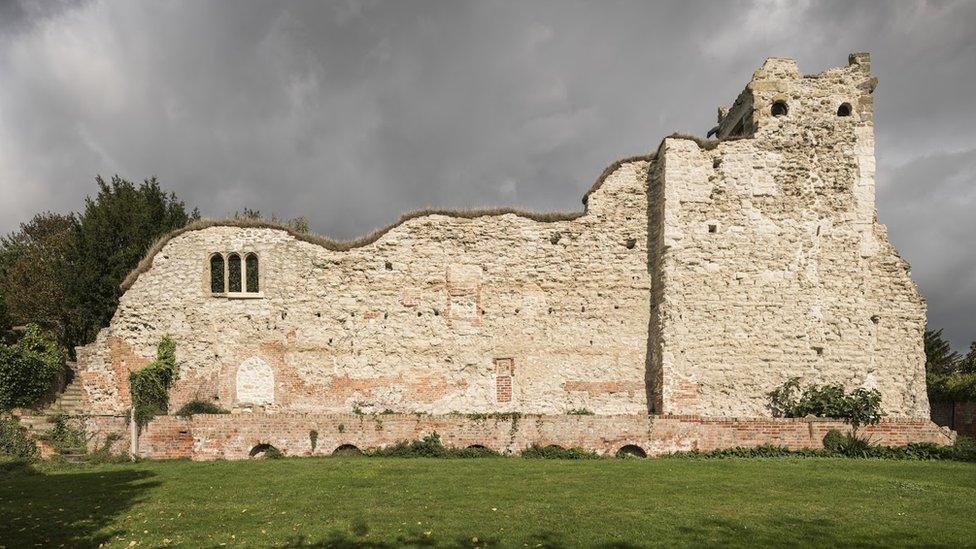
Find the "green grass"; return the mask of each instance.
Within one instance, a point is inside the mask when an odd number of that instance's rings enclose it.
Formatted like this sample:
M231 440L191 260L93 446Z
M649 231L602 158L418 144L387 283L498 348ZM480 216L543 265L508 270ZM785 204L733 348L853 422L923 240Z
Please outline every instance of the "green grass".
M57 469L43 464L38 471L0 469L0 547L49 546L182 546L375 547L402 546L605 547L733 545L818 546L974 546L973 503L976 499L976 463L863 460L828 458L595 460L571 461L487 458L462 460L374 458L300 458L243 462L146 462Z

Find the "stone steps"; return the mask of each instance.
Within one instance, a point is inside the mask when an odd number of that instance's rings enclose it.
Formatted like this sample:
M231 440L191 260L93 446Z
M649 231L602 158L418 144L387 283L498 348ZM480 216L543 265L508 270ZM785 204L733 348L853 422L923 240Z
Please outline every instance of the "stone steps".
M41 410L27 411L19 416L19 423L42 447L47 448L50 453L57 453L44 438L54 426L56 417L60 415L77 416L86 415L84 391L80 383L73 382L68 384L51 405ZM87 448L68 448L61 452L60 456L69 462L76 463L84 462L87 458Z
M26 429L32 436L36 437L45 434L54 425L53 420L53 416L47 415L22 415L19 419L20 425Z
M85 402L83 389L80 384L76 382L72 382L64 390L50 408L50 410L56 413L63 413L69 415L83 415L85 411Z

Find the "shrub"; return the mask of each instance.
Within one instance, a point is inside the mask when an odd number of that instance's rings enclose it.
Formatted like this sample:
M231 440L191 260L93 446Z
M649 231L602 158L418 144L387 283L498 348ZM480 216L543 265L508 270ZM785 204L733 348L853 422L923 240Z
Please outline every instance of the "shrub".
M222 408L213 402L201 400L193 400L183 405L175 414L176 416L183 417L191 417L197 414L227 414L231 412Z
M848 433L835 438L831 441L833 446L829 451L834 454L846 457L855 458L862 458L871 457L875 450L867 437L860 437L853 433Z
M935 401L963 402L976 400L976 373L955 372L946 374L929 372L927 376L928 392L930 400Z
M554 445L544 447L534 444L524 449L521 453L521 457L533 459L567 459L571 460L590 459L598 459L600 456L594 452L578 447L573 447L568 449Z
M70 425L70 417L65 414L60 414L55 417L54 426L45 433L45 437L54 447L60 453L65 453L78 450L87 451L87 445L86 434L83 429L76 428Z
M813 457L825 454L819 451L810 449L798 450L792 450L785 446L767 445L752 447L737 447L708 451L695 450L670 454L666 457L677 458L706 459L739 458L762 458L796 456L801 457Z
M823 442L824 449L831 451L837 451L843 443L843 435L838 429L831 429L824 435Z
M420 440L410 441L401 441L391 446L370 450L366 454L370 456L383 457L445 457L447 450L441 442L440 437L436 432Z
M479 447L463 448L448 448L443 446L440 437L436 432L420 440L410 441L400 441L394 445L383 448L369 450L364 454L370 457L422 457L445 458L470 458L499 456L499 454L491 449Z
M501 456L498 452L489 448L481 446L470 446L472 447L460 448L447 448L447 454L443 457L454 458L472 458L495 457Z
M881 409L881 394L876 390L856 389L849 394L839 385L812 385L800 390L799 378L791 378L780 387L769 393L770 401L770 408L776 417L805 417L811 415L818 417L837 418L849 423L856 429L861 425L877 423L884 415Z
M14 407L29 407L34 405L43 397L51 393L55 382L64 370L65 355L57 344L43 335L37 325L29 324L20 340L12 345L0 344L0 411L8 410Z
M727 458L818 457L871 458L897 460L943 460L976 461L976 439L960 437L953 446L944 446L932 443L912 443L898 447L872 445L868 439L851 434L843 434L836 430L830 430L824 438L825 450L808 449L792 450L787 447L767 445L752 447L740 447L702 452L697 450L670 454L670 458L713 459Z
M577 409L572 409L567 411L567 415L594 415L594 412L588 409L584 408Z
M169 388L177 372L175 354L175 344L168 336L164 336L157 347L157 358L144 368L130 374L130 389L136 422L141 428L155 416L167 413Z
M951 459L962 461L976 462L976 438L972 437L958 437L954 445L949 452Z
M39 456L39 452L37 446L20 426L18 421L14 419L10 419L0 418L0 454L12 457L16 459L28 461L36 460Z
M117 433L109 433L106 437L100 448L98 448L92 452L88 453L86 461L90 464L115 463L119 463L130 462L132 458L125 454L112 454L111 448L114 443L123 437Z

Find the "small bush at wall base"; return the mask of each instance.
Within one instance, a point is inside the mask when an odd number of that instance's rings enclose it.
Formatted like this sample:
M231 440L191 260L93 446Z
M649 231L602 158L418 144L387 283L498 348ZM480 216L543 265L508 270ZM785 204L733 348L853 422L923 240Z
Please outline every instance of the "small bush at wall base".
M440 437L436 432L420 440L399 442L394 445L383 448L372 449L365 452L366 457L424 457L447 458L469 458L498 456L498 452L482 447L460 448L447 448L442 443Z
M760 458L783 457L822 457L830 454L823 451L814 449L792 450L785 446L767 445L752 447L738 447L708 451L693 450L684 452L675 452L664 457L673 458L711 459L734 458Z
M844 436L838 429L830 429L823 438L823 445L826 450L833 451L838 451L842 445Z
M175 414L176 416L183 417L191 417L196 414L228 414L230 412L209 401L197 400L193 400L183 405Z
M0 418L0 454L20 460L31 461L38 459L40 454L36 445L22 428L17 420L9 418Z
M831 448L792 450L784 446L765 445L754 447L740 447L703 452L698 450L668 454L668 458L717 459L734 457L740 458L811 457L827 457L864 458L902 460L937 460L976 461L976 439L965 437L959 437L954 445L946 446L930 443L911 443L904 446L889 446L871 445L868 439L851 434L836 433L839 437L831 436Z
M105 439L101 447L88 454L86 461L90 464L115 463L122 463L129 462L133 459L129 456L124 454L112 454L111 450L113 444L123 437L117 433L110 433Z
M54 420L54 426L46 432L44 438L52 444L59 453L69 453L74 451L87 452L87 439L85 431L70 424L70 417L65 414L58 414Z
M861 437L853 433L842 434L838 437L834 436L830 441L832 447L827 447L825 442L825 450L841 456L855 458L871 457L871 454L874 448L882 448L872 446L869 438L865 437Z
M572 460L587 459L597 459L601 457L597 453L578 447L573 447L568 449L553 445L543 447L538 445L533 444L521 452L520 457L534 459L568 459Z

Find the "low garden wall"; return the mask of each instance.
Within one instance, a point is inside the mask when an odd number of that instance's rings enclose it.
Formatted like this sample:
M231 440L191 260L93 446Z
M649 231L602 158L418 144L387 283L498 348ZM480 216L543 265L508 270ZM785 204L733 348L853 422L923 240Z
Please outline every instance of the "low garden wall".
M976 401L963 401L959 402L945 401L937 401L932 403L932 419L939 425L946 426L955 431L961 436L976 436Z
M692 416L657 416L635 415L601 416L552 415L492 416L388 414L372 415L338 414L285 414L243 413L219 415L198 415L188 418L165 416L154 419L143 429L139 442L139 455L150 459L189 458L196 460L244 459L265 445L272 445L287 456L329 456L339 448L352 446L363 449L387 446L403 440L416 440L436 432L447 447L481 446L503 453L517 453L531 445L572 447L577 446L603 454L613 454L625 446L635 446L648 455L695 450L703 451L768 444L786 446L792 449L821 448L824 435L829 429L851 430L844 422L817 418L789 419L754 418L721 419ZM912 442L953 443L955 434L927 420L886 419L875 425L861 427L859 433L870 437L872 443L896 446Z

